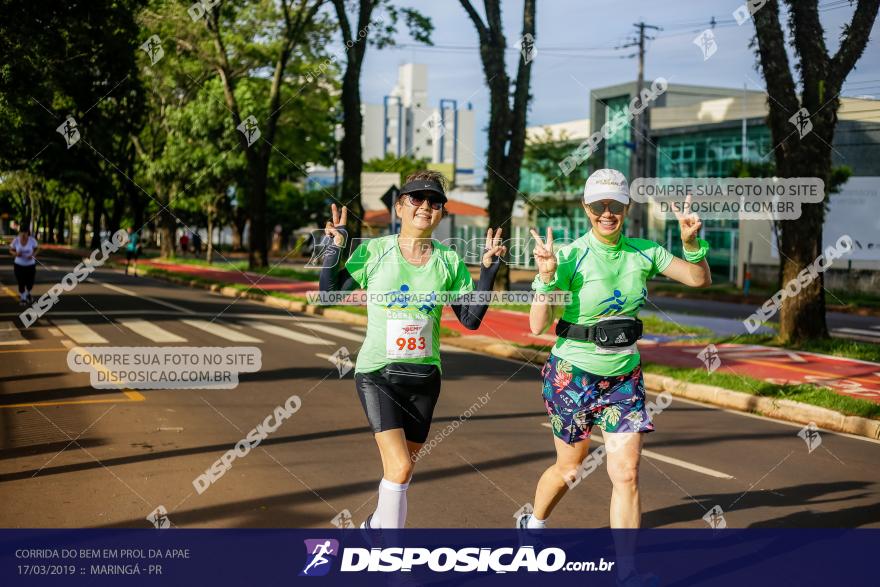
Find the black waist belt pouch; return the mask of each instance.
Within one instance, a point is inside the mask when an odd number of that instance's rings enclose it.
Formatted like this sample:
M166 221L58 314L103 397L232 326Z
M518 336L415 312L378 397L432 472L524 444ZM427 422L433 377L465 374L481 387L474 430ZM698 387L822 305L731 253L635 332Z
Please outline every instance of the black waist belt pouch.
M440 371L436 365L398 362L399 363L390 363L382 369L382 374L389 383L396 388L411 390L415 392L420 389L422 393L436 393L439 389L441 381Z
M643 324L638 318L626 318L611 318L602 320L591 326L580 325L571 323L564 320L559 320L556 329L557 336L577 340L592 342L602 348L618 348L632 346L643 334Z

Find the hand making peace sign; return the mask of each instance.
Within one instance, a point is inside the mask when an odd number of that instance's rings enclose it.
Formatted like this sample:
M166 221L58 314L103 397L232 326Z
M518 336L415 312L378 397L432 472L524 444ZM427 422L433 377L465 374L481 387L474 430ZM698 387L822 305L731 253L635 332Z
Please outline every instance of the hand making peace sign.
M347 215L347 207L343 206L340 213L337 208L336 204L331 204L332 221L327 221L325 228L325 235L332 237L335 245L340 247L344 245L344 235L337 229L346 227Z
M546 242L542 240L536 229L530 229L530 232L536 242L533 252L539 272L545 282L550 282L553 278L555 274L557 266L557 261L553 249L553 235L551 227L547 227L546 232Z
M684 205L685 212L681 213L673 206L673 210L680 226L681 240L687 244L693 243L702 225L702 221L696 213L690 212L692 199L689 194L686 198Z
M493 257L505 255L507 247L501 244L502 242L501 236L502 232L502 228L498 228L493 235L492 227L487 230L486 241L486 249L482 259L483 266L489 268L493 261Z

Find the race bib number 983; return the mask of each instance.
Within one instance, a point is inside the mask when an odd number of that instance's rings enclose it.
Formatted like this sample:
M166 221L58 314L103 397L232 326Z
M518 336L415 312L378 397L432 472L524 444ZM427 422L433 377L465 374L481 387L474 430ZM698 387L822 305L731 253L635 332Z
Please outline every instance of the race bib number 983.
M433 321L429 319L420 319L415 317L410 319L390 320L386 321L387 327L386 352L387 358L417 358L428 357L432 355L432 331Z

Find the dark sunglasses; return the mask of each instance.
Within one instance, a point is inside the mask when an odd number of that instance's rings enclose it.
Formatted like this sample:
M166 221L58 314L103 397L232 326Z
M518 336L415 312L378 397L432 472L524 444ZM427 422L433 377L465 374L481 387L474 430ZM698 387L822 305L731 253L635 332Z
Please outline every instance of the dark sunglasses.
M591 212L595 215L599 216L603 214L607 208L613 214L622 214L626 206L624 204L618 201L612 201L605 203L598 201L587 205Z
M425 200L429 200L429 204L432 210L438 211L442 209L443 205L442 200L437 199L433 199L425 196L410 194L406 194L406 196L409 200L412 205L417 208L421 207Z

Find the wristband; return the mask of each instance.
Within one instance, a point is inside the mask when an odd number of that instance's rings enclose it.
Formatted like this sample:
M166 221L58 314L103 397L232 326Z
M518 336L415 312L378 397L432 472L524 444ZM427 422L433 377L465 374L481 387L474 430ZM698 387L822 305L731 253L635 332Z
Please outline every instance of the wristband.
M700 248L696 251L689 251L683 248L683 256L686 261L692 263L698 263L707 257L709 249L709 245L707 241L701 238L697 238L697 242Z
M550 283L545 283L541 278L540 273L536 275L531 287L534 291L541 293L549 293L553 291L556 287L557 280L555 274Z

